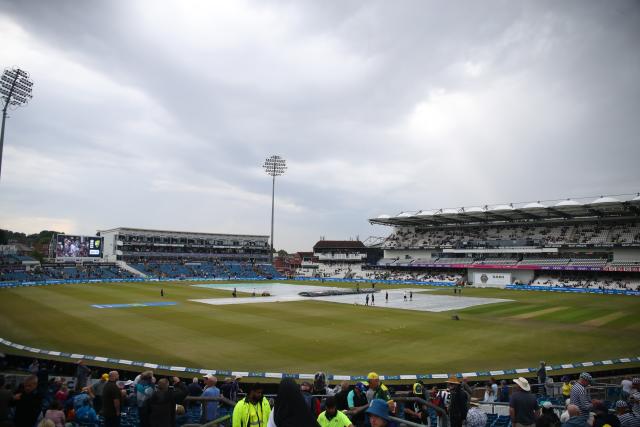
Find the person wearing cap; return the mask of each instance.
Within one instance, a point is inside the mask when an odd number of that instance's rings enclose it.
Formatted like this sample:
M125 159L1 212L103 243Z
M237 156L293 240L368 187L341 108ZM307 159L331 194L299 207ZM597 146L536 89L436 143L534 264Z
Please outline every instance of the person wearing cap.
M326 410L320 413L317 419L318 424L322 427L353 427L353 425L347 416L342 412L338 411L335 396L328 396L325 403Z
M108 380L102 391L102 405L101 403L103 417L105 422L105 427L118 427L120 424L120 412L122 404L122 393L117 384L119 377L118 371L111 371L108 375Z
M368 383L357 382L353 390L350 391L347 397L348 409L356 413L352 417L352 421L355 427L360 427L364 426L365 420L365 415L364 411L369 403L367 399L366 392Z
M374 372L370 372L367 376L367 378L369 385L369 390L367 394L368 400L379 399L389 402L391 402L390 393L386 385L380 382L380 379L378 374Z
M427 411L425 405L418 402L414 402L409 407L409 403L405 406L404 413L407 420L418 423L425 421L427 421L428 417ZM418 382L413 385L412 390L412 397L424 398L424 388L422 384Z
M620 427L640 427L640 417L629 410L629 406L626 401L622 400L617 401L615 406L616 410L616 415L620 422Z
M469 397L466 391L463 389L462 384L458 378L452 375L446 382L449 389L449 404L448 409L449 419L451 427L461 427L466 418L469 407Z
M590 395L586 387L592 383L592 376L588 373L584 372L580 374L578 381L575 382L571 389L570 396L570 403L577 406L580 409L581 415L588 415L590 411L592 406L591 399Z
M528 381L524 377L520 377L513 380L517 388L510 398L509 405L509 411L513 427L531 427L535 426L536 420L539 414L539 406L536 398L531 392L531 387Z
M216 386L217 382L217 377L211 374L207 374L204 378L205 378L205 388L202 397L207 398L219 398L221 394L219 388ZM202 409L203 409L202 418L204 423L212 421L218 418L219 401L214 400L212 401L203 402Z
M560 419L552 407L552 403L549 401L544 401L542 405L540 417L536 418L536 427L560 427L561 425Z
M388 426L391 420L389 413L389 408L387 402L381 399L374 399L370 402L369 407L366 411L369 418L369 422L372 427L384 427Z
M88 387L89 391L89 394L93 396L93 406L97 413L100 413L101 410L103 389L109 379L109 373L104 373L98 381Z
M598 400L593 402L592 408L595 413L593 427L603 427L607 426L612 427L621 427L620 421L616 415L610 414L608 408L603 401Z
M233 416L232 427L266 427L267 425L271 410L269 402L263 395L263 386L256 382L249 387L246 397L237 402L233 412Z

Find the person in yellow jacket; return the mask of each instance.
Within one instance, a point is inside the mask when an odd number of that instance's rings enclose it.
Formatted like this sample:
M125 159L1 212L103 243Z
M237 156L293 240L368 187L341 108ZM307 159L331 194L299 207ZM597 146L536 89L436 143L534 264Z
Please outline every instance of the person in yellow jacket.
M269 402L263 395L263 389L261 384L252 384L249 389L247 396L243 399L237 402L233 412L232 423L232 427L266 427L267 425L271 409Z

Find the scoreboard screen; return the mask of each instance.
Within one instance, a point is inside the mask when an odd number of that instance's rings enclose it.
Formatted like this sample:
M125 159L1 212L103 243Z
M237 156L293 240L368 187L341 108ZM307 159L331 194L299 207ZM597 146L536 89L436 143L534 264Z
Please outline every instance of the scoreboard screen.
M89 258L102 257L103 247L103 237L87 236L57 235L56 244L56 258L79 258L84 257Z

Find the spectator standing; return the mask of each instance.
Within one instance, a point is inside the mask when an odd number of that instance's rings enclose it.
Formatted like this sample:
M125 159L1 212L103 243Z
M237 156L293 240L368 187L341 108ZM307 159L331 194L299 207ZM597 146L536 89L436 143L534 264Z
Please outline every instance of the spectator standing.
M632 381L631 377L627 376L621 382L621 399L626 401L630 396L631 395L632 387Z
M566 375L562 377L562 382L563 384L561 388L561 392L564 400L570 399L571 388L572 386L570 382L570 376Z
M82 390L83 388L87 386L87 381L91 372L91 371L85 364L83 360L80 360L77 365L75 380L75 390L78 391Z
M506 380L501 380L500 386L499 397L499 401L502 402L509 402L509 387Z
M149 421L146 426L141 424L141 427L174 427L176 422L176 415L175 411L176 407L175 400L173 394L169 389L169 382L165 377L158 381L156 390L153 393L145 402L144 409L147 413L145 419Z
M65 417L64 413L60 404L57 400L53 400L45 414L44 418L53 421L56 427L65 427Z
M509 411L513 427L532 427L535 425L536 417L538 416L539 408L536 397L531 392L531 386L525 378L521 377L513 380L517 388L517 389L511 396L509 404Z
M640 427L640 416L637 415L630 411L627 402L623 400L616 401L616 415L620 422L621 427Z
M475 387L470 386L468 382L468 378L463 376L462 380L461 387L463 391L467 394L467 402L468 402L467 406L469 406L469 404L470 400L473 395Z
M141 425L145 426L149 421L145 418L149 412L143 411L143 407L147 399L153 394L154 388L154 379L152 371L146 371L141 373L137 380L138 380L135 387L136 395L136 402L139 412Z
M102 395L104 387L109 379L109 373L104 373L101 377L99 381L89 386L90 394L93 395L93 406L97 413L101 413L102 401Z
M356 409L356 410L360 409L361 410L352 416L352 420L355 427L360 427L364 426L365 420L365 414L363 409L368 405L368 401L366 395L366 385L361 382L357 382L353 390L350 391L347 397L348 405L348 409L352 410Z
M13 399L13 395L10 390L5 388L5 377L2 375L0 375L0 426L4 427L8 425L9 415L9 408Z
M203 424L214 420L218 418L219 401L203 401L202 406L203 410L202 415ZM202 397L211 398L219 398L221 394L219 388L216 386L217 382L217 378L213 375L209 374L204 377L206 386L202 395Z
M293 379L288 378L281 380L273 411L270 412L268 420L267 427L319 427L316 418L312 413L306 403L300 388Z
M411 403L407 402L405 405L404 412L405 418L409 421L420 423L428 420L428 416L427 409L421 402L415 402ZM418 382L413 384L412 391L412 396L410 397L424 398L424 389L422 384Z
M192 381L188 386L188 396L193 397L197 397L201 396L203 391L201 386L200 386L198 377L194 377Z
M337 408L335 396L329 396L326 400L326 410L321 413L318 417L317 422L321 427L353 427L352 423L346 415L338 410Z
M172 378L173 392L174 398L177 405L184 405L184 400L188 394L188 390L186 385L182 382L180 378L175 376Z
M105 427L120 427L120 417L122 401L122 392L117 384L119 377L118 371L112 371L108 373L109 379L104 387L102 395L102 411L105 422Z
M631 394L629 398L629 401L632 406L632 412L640 417L640 377L635 377L632 381L632 385Z
M63 407L65 403L69 396L69 392L66 384L62 384L59 389L55 394L55 399L59 401Z
M312 395L311 391L313 387L310 383L305 381L301 385L301 391L304 399L309 409L313 414L315 419L320 414L321 410L321 401L317 398Z
M244 427L248 425L251 427L266 427L271 410L268 400L263 395L263 386L257 383L250 386L246 397L236 403L233 413L233 418L232 427Z
M41 396L45 396L47 392L49 379L49 371L47 363L43 361L43 362L39 364L39 369L37 373L38 383L38 392Z
M578 381L574 383L571 389L570 396L570 404L577 406L580 409L581 415L588 415L592 405L590 395L586 387L592 382L592 376L588 373L584 372L580 374Z
M369 385L369 390L367 394L368 400L379 399L383 400L388 403L391 402L391 399L389 391L386 385L380 382L379 375L374 372L370 372L367 376L368 381Z
M466 418L469 404L469 398L463 387L461 382L456 377L452 376L446 381L449 389L449 400L448 413L451 427L461 427Z
M15 427L33 427L41 413L42 405L42 398L37 392L38 381L36 375L27 376L19 388L17 392L13 397L13 406L15 407L14 420Z
M542 395L545 391L544 387L546 382L547 377L546 372L546 365L544 361L541 361L539 367L537 371L538 389L538 393Z
M350 392L350 387L348 381L341 381L340 391L335 395L336 399L337 409L340 411L349 409L348 400L348 396Z
M496 394L493 389L491 383L488 383L485 388L485 390L483 400L486 402L495 402L496 400Z

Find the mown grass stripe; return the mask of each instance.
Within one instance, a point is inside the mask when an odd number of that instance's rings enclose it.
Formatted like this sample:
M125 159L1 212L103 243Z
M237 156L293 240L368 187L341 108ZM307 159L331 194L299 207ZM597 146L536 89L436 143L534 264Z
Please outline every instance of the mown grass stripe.
M511 316L511 318L518 319L528 319L563 310L565 310L569 307L565 307L561 306L559 307L552 307L544 309L521 314L513 316Z
M602 326L612 321L625 316L625 312L615 312L601 317L597 317L593 319L583 322L582 325L589 326Z

